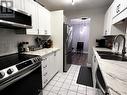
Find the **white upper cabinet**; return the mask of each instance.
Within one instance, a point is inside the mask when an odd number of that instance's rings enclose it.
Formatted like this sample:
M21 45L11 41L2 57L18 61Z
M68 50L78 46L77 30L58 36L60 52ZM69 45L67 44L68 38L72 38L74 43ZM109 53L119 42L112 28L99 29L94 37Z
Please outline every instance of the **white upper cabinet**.
M32 19L32 29L26 29L26 34L33 35L38 35L38 14L37 7L37 3L33 1L31 1L30 4L30 8L29 9L31 10L28 10L31 15Z
M115 0L113 6L113 11L114 9L113 14L113 20L112 24L114 24L126 18L127 18L127 0Z
M25 0L13 0L13 4L14 8L21 11L25 11Z
M113 17L117 16L119 14L127 8L127 0L114 0L113 4L114 6L114 12L113 10L114 16Z
M32 4L31 6L32 2L35 2L32 0L24 0L24 9L25 7L24 11L30 14L31 14L31 13Z
M104 36L112 34L111 33L112 22L113 14L112 13L113 9L113 5L111 5L108 9L105 15L104 26Z
M32 29L26 29L26 34L35 35L51 35L51 28L50 30L51 24L50 26L51 22L49 21L51 21L50 17L51 17L50 11L49 11L38 3L33 0L10 0L8 1L13 1L13 5L14 9L18 10L18 11L30 14L32 18Z
M39 4L34 1L32 1L32 3L29 9L28 8L28 12L30 8L30 12L32 15L32 27L34 28L30 29L27 29L27 34L40 35L51 35L50 28L50 11L49 11L43 7Z
M50 28L50 12L46 9L38 4L38 16L39 30L39 35L51 35Z
M125 33L125 30L124 32L125 28L123 27L125 27L124 23L118 24L119 21L120 23L123 19L127 18L127 0L114 0L114 1L110 7L108 9L105 15L104 28L104 36L109 35L117 35L121 33Z

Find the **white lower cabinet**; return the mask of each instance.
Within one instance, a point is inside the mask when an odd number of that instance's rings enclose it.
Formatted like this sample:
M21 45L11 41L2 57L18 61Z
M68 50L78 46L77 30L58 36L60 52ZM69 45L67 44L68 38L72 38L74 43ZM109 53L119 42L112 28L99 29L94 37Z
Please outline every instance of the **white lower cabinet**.
M92 74L93 82L93 86L95 90L94 89L95 93L94 91L95 95L102 95L100 94L99 94L97 89L96 88L96 72L98 65L98 64L95 54L93 54L92 63Z
M59 60L59 51L54 52L53 53L46 55L48 56L43 57L42 66L42 81L43 85L42 83L43 87L44 88L47 84L54 76L58 71L59 69L58 62L59 64L58 60L59 62L58 58Z
M96 56L93 54L92 67L92 71L93 83L94 88L96 88L96 77L95 77L98 64L97 61Z
M43 87L48 83L49 79L49 71L48 73L49 67L49 60L48 56L47 56L43 58L42 65L42 83Z

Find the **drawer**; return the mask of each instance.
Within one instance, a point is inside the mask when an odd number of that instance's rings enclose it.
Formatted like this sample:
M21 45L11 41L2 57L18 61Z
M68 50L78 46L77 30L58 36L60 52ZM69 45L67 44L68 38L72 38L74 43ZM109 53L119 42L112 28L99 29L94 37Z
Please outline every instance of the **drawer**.
M48 77L43 77L42 81L43 83L43 88L48 82Z
M48 66L49 65L46 64L42 65L43 72L45 70L47 70Z
M43 74L43 77L48 77L48 75L49 75L47 71L45 71L41 74Z

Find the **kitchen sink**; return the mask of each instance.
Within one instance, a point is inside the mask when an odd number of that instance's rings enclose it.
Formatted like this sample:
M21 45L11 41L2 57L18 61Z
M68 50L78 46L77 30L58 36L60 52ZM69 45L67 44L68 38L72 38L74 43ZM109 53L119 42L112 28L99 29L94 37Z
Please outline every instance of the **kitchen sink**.
M113 52L107 51L97 51L99 55L103 55L114 54Z
M119 61L127 61L127 57L121 58L123 57L119 54L116 54L112 52L106 51L97 51L99 55L102 59L114 60Z

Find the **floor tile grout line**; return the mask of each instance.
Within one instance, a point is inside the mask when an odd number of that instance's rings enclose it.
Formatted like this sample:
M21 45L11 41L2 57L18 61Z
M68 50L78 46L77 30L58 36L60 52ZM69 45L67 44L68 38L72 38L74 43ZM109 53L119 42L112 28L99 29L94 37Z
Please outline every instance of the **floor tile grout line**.
M62 83L62 86L58 87L59 89L57 93L56 94L58 95L60 91L62 88L62 87L67 79L68 75L69 76L73 77L69 79L70 81L70 83L68 84L70 84L68 89L65 90L67 90L67 94L70 92L68 91L76 92L74 93L78 94L79 83L78 85L76 81L75 79L79 78L78 77L78 76L80 69L81 65L80 68L79 66L77 71L77 68L73 67L68 71L70 72L65 73L66 75L66 77L64 81L59 81L62 76L61 74L58 78L58 80L53 80L56 81L54 85L51 86L54 86L57 85L55 84L59 82ZM77 90L75 91L74 91L70 89L71 85L72 85L74 84L71 82L75 81L76 83L73 83L76 84L77 84ZM50 92L54 93L50 90L53 89L53 87L48 91L48 95ZM58 86L56 86L56 87L57 87ZM63 89L64 89L64 88L63 87ZM87 88L86 87L86 89L87 89Z

